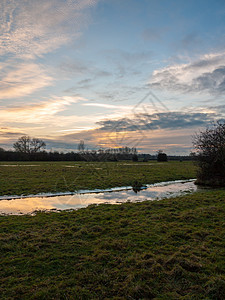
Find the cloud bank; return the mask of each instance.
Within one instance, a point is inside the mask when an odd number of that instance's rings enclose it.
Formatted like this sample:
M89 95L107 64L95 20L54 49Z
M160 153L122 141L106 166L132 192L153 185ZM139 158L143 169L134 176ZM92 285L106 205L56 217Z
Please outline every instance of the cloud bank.
M114 130L121 131L144 131L149 130L168 129L172 130L177 129L181 129L197 127L206 126L215 121L219 116L214 113L199 113L165 112L167 113L143 114L138 114L138 116L134 118L125 118L114 120L104 120L97 123L100 126L99 129L105 131L110 131Z
M221 95L225 90L225 53L218 53L216 54L210 54L202 56L201 58L193 62L185 64L180 64L169 66L159 70L154 71L151 78L149 82L149 87L160 89L173 91L185 93L195 92L202 93L207 93L213 95Z

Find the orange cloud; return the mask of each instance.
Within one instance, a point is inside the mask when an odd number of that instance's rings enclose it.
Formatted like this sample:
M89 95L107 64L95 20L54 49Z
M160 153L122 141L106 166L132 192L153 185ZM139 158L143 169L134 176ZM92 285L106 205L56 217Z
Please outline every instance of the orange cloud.
M31 104L19 106L10 107L6 108L1 108L0 113L0 117L2 121L9 122L17 122L30 123L30 122L34 124L40 121L44 121L45 119L55 115L61 111L65 110L65 107L73 103L76 103L80 101L84 101L86 99L79 97L70 97L64 96L66 97L54 97L50 100L35 104Z
M33 63L24 63L16 66L10 67L9 64L4 64L0 65L0 75L1 79L0 84L0 99L5 99L16 98L24 96L31 94L37 90L50 85L52 83L53 79L51 76L47 75L43 67L37 64Z

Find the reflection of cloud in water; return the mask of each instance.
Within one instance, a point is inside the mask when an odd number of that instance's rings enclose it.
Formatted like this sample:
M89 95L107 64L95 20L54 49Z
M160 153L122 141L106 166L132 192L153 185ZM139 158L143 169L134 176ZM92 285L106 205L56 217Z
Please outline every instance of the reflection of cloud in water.
M3 200L0 201L0 213L13 214L27 213L31 213L36 210L49 210L56 209L60 210L71 209L76 209L88 206L88 205L93 204L109 203L114 204L123 203L128 201L133 202L148 200L152 200L165 198L178 196L187 193L193 192L197 189L193 181L183 182L184 183L179 182L161 185L149 185L147 189L141 191L136 194L133 190L127 190L111 192L97 193L91 193L81 194L77 193L73 195L69 195L50 197L37 197L21 199Z
M53 208L52 204L48 202L42 203L41 199L37 198L30 198L25 199L7 200L1 200L0 203L0 211L1 213L12 214L17 214L21 213L25 214L27 213L31 213L36 210L49 210Z
M137 164L133 163L123 163L119 165L123 165L124 167L124 165L129 166L135 166L133 165L140 166L147 165L148 166L152 165L159 166L158 164L154 163L135 163ZM160 165L165 164L165 163L160 162Z
M118 202L119 201L124 201L122 202L131 201L136 201L141 199L142 200L151 200L156 198L157 194L156 192L150 192L146 193L145 194L146 190L142 190L141 192L136 193L132 190L128 191L116 192L105 194L101 194L100 199L110 200L110 201L116 198Z

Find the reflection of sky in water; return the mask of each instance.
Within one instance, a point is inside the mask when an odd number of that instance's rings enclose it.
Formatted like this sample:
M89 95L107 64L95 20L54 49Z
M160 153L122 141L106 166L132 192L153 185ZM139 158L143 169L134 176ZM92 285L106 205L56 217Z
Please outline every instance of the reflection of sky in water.
M149 185L148 188L137 193L131 190L108 192L67 195L65 196L43 197L37 197L21 199L5 200L0 200L0 213L11 214L21 214L31 213L37 210L45 210L58 209L56 210L75 209L85 207L91 204L96 204L107 203L116 204L126 202L128 201L133 202L148 200L152 200L165 198L177 196L187 193L193 192L197 190L197 186L193 182L187 181L189 182L183 182L173 183L161 185Z

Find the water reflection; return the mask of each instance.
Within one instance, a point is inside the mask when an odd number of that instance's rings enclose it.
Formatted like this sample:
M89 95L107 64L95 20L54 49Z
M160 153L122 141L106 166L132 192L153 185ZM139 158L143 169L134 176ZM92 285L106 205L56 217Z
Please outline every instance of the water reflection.
M35 197L19 199L5 200L0 200L0 214L29 214L39 210L61 210L76 209L86 207L91 204L99 204L104 203L117 204L127 202L137 202L147 200L158 200L165 198L173 197L193 192L197 190L197 186L194 184L194 180L190 181L182 181L168 182L151 185L147 185L147 188L139 191L128 190L92 193L77 193L72 195L68 195L49 197Z

